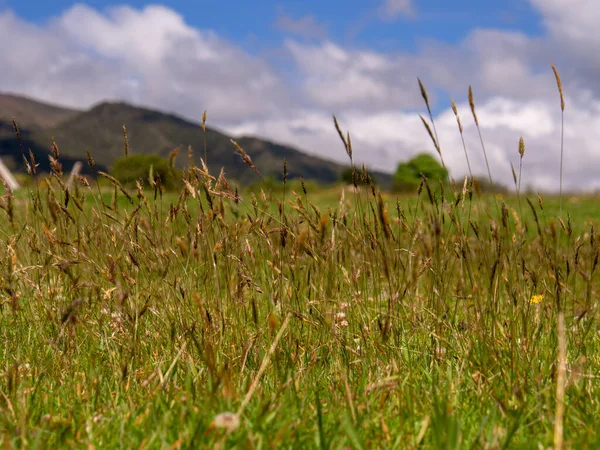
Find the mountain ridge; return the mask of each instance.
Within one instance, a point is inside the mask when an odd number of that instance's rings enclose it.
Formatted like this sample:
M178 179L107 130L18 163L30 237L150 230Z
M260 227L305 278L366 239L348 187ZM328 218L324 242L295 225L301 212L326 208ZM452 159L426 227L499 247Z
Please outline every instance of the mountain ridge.
M11 114L16 119L26 151L31 148L42 170L48 170L48 156L53 138L60 150L61 160L66 171L77 160L86 160L86 149L90 151L98 165L109 169L116 160L124 155L123 125L125 125L131 153L154 153L166 158L174 148L182 148L176 158L176 164L181 167L188 164L187 148L191 146L197 165L204 154L204 143L206 138L208 168L213 173L218 173L223 167L228 178L246 184L258 180L257 175L245 165L230 141L231 137L224 132L208 126L203 133L201 125L172 113L132 105L122 101L102 101L83 111L60 107L29 98L8 94L0 94L0 157L13 157L15 167L23 168L21 149L12 129L12 119L7 119ZM263 176L281 179L284 157L287 162L290 179L300 177L322 183L332 183L338 180L341 172L348 166L300 150L292 146L252 136L244 136L234 139L250 156ZM391 174L373 173L382 186L391 183Z

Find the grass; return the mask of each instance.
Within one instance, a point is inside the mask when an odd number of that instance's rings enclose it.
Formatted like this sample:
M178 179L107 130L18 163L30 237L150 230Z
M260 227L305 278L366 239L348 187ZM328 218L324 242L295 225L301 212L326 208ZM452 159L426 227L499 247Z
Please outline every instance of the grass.
M479 196L469 184L441 193L424 180L417 194L396 198L372 188L320 191L298 184L270 192L231 192L224 177L210 178L202 168L185 170L185 188L179 193L122 189L117 183L109 193L79 180L68 194L56 172L23 192L2 196L0 332L0 442L4 448L382 448L598 448L600 408L597 262L600 254L596 197L551 198ZM351 139L335 124L351 157Z

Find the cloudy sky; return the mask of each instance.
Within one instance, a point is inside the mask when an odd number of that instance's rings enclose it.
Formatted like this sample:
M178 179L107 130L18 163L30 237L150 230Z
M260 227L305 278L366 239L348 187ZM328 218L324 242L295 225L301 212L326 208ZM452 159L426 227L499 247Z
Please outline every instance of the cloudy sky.
M0 0L0 91L17 93L64 105L87 108L101 101L119 99L176 113L197 122L206 108L210 124L233 134L253 134L289 144L331 159L345 161L346 156L331 121L332 112L352 135L356 160L378 169L393 171L397 163L421 151L435 151L418 115L427 113L416 81L419 76L427 88L444 157L455 179L467 174L466 159L450 101L454 99L463 123L467 148L474 173L486 174L481 146L467 100L468 85L472 85L482 133L494 178L507 184L512 183L510 162L518 166L518 141L522 135L526 143L523 184L546 190L558 190L560 151L560 101L550 64L555 64L562 77L566 102L564 179L567 189L600 189L600 59L595 56L600 44L600 2L593 0L379 0L228 1L174 0L159 4L133 0L124 3L96 0L84 4L65 0Z

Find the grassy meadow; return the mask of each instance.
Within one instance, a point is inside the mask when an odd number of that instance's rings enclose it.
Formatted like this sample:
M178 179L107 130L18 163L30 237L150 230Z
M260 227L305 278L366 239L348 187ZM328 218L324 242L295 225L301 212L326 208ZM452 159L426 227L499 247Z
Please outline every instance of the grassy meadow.
M287 182L272 192L233 190L225 178L196 166L185 169L181 192L162 192L157 184L148 189L124 187L108 177L109 189L82 178L67 190L56 163L52 174L17 192L4 191L0 224L0 443L2 448L112 448L135 449L221 448L410 449L599 448L600 392L597 267L600 249L597 197L540 197L523 193L502 197L481 194L468 182L441 189L423 180L417 192L398 196L370 187L336 187L325 189ZM352 159L351 145L341 132L347 151Z

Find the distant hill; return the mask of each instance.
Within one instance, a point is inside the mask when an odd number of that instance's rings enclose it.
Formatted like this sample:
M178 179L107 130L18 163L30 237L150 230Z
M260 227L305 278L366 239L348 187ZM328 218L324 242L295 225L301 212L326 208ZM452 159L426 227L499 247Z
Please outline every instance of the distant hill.
M48 156L53 136L58 146L63 166L67 171L76 160L86 160L86 149L90 150L97 164L105 169L109 169L115 160L125 155L122 125L126 126L131 153L154 153L166 157L175 147L182 147L175 163L181 168L188 164L188 146L192 147L196 165L204 155L204 135L200 125L174 115L121 103L101 103L86 111L71 110L12 95L0 94L0 157L12 157L17 166L22 167L21 149L15 137L12 126L12 116L17 120L26 151L31 148L44 171L48 169ZM283 159L287 160L290 178L302 177L323 183L329 183L337 180L344 165L305 153L292 147L253 137L243 137L236 140L253 160L262 175L280 178L283 167ZM225 133L207 127L206 136L208 165L211 173L218 174L222 166L228 178L245 184L257 180L257 175L244 164ZM380 184L387 185L391 182L391 174L373 173Z
M44 103L28 98L5 93L0 93L0 121L12 122L13 117L21 128L42 128L55 126L81 112L77 110L55 106Z

